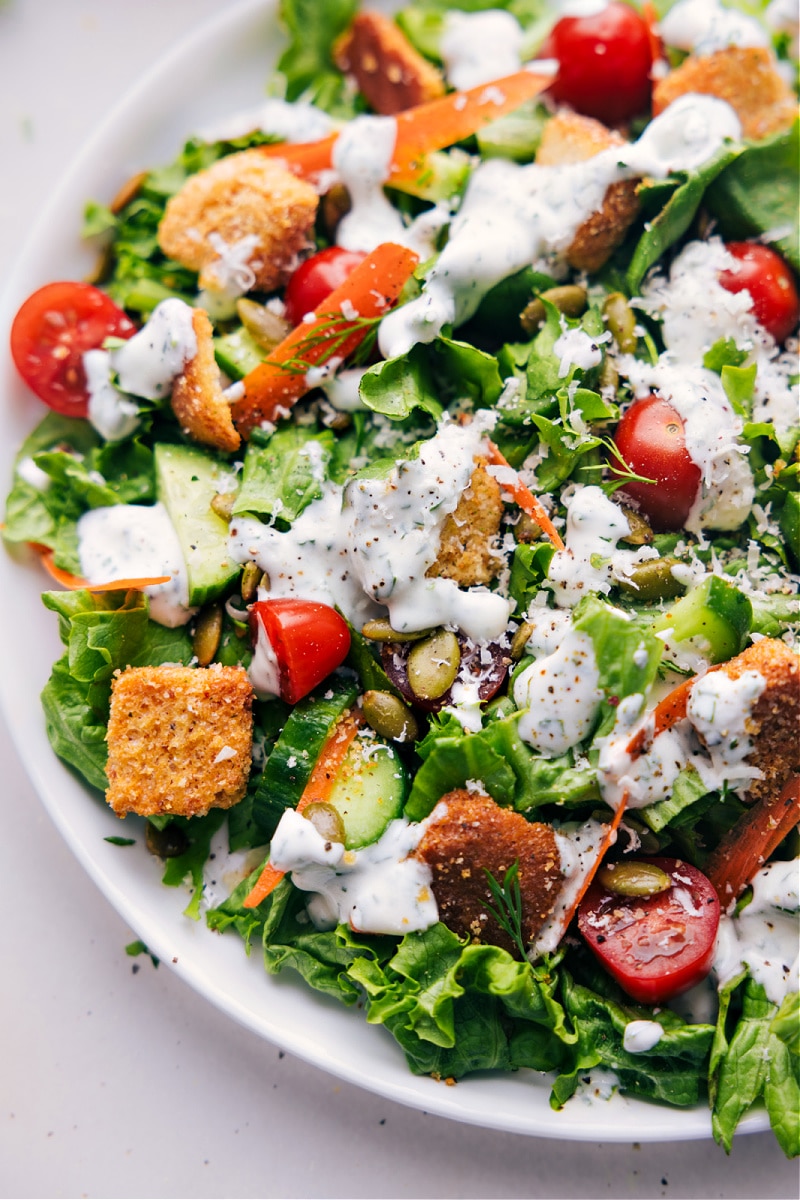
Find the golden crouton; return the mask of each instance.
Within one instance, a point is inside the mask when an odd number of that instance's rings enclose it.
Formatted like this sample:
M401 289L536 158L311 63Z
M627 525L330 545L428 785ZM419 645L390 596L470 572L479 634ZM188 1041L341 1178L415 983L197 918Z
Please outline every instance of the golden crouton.
M170 814L188 817L205 815L212 807L229 808L244 797L251 761L252 739L252 687L243 667L223 667L217 664L207 668L171 666L129 668L116 676L113 683L108 730L107 802L119 817L131 813L147 816Z
M767 796L777 796L785 784L795 775L800 775L800 657L780 640L764 638L719 668L732 679L738 679L745 671L756 670L766 679L766 687L756 701L746 725L747 731L754 743L754 748L746 761L762 771L764 777L754 781L745 798L749 803Z
M203 309L193 309L192 323L197 341L197 353L174 383L171 400L172 407L184 433L203 445L209 445L225 451L234 451L239 447L241 439L233 424L230 407L222 392L219 372L214 355L211 323Z
M450 579L465 587L487 583L496 576L502 562L496 550L496 541L503 510L500 486L495 478L487 472L483 461L477 460L478 464L454 511L447 516L443 525L437 558L426 573L428 577L440 577Z
M349 29L339 40L334 48L334 58L339 69L354 76L359 89L375 112L385 115L391 115L443 95L445 90L442 75L411 44L397 25L387 17L377 12L364 12L357 15Z
M502 887L507 870L518 861L518 877L522 906L522 934L527 946L534 938L554 906L562 879L559 853L552 827L546 824L527 821L521 814L500 806L487 795L460 789L446 794L440 802L447 806L444 815L428 827L415 853L432 867L433 875L432 887L442 921L454 932L473 941L498 945L518 955L519 951L491 913L489 906L498 908L487 881L487 870Z
M255 148L223 158L205 170L192 175L168 203L158 231L159 244L164 254L190 269L200 272L200 285L213 291L235 290L238 294L256 288L269 292L285 284L297 263L298 254L308 248L319 199L313 188Z
M606 191L601 209L590 216L578 229L566 253L566 261L574 270L592 272L599 269L622 241L639 211L638 183L635 179L612 183ZM546 125L535 161L542 166L560 166L584 161L612 146L626 144L617 132L609 130L599 121L566 110L556 114Z
M797 109L797 100L791 89L776 70L773 57L765 47L731 47L706 55L691 55L677 68L655 83L653 91L653 114L658 115L680 96L691 92L712 95L730 104L740 119L744 137L753 140L763 139L791 126Z

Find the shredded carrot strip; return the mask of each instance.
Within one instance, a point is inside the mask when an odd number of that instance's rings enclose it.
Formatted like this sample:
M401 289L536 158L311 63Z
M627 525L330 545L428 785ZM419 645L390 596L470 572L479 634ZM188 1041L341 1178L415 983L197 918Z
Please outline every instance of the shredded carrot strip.
M764 797L745 813L720 841L709 857L703 869L714 887L724 910L734 902L785 837L800 821L800 776L791 779L777 796Z
M60 568L55 564L52 551L46 550L40 555L40 560L45 569L57 583L71 590L86 590L92 592L102 592L122 590L141 590L145 587L169 582L171 576L146 577L115 580L99 584L89 583L85 578L70 573Z
M330 795L336 778L340 772L348 751L362 723L361 718L352 713L339 722L325 743L295 809L299 814L312 802L325 802ZM268 861L264 866L256 882L242 903L244 908L254 908L264 901L277 886L286 873L277 869Z
M546 511L541 503L518 477L512 482L501 481L501 488L511 494L518 506L534 520L542 529L549 539L558 550L564 550L564 543ZM494 465L501 466L513 470L494 442L489 442L489 461Z
M553 83L553 75L536 74L531 70L522 70L511 75L466 91L455 92L396 114L397 136L393 161L387 182L396 186L416 181L425 168L425 156L433 151L445 148L474 134L485 125L510 112L548 88ZM281 143L262 146L259 151L270 157L282 160L291 171L304 177L312 177L332 168L332 151L339 134L332 134L316 142L287 144Z
M652 731L646 726L638 731L631 740L627 748L627 752L633 759L643 753L649 742L663 732L671 728L679 721L686 717L688 700L697 675L685 679L662 699L653 711L653 724ZM709 668L708 673L719 669L722 664L717 664Z
M382 316L392 306L417 263L418 257L413 251L392 243L384 243L367 255L342 284L331 293L315 312L312 320L304 320L270 353L270 357L244 377L244 397L232 403L232 417L239 431L246 437L253 427L265 420L276 420L313 386L307 379L307 369L333 358L344 359L359 345L369 330L369 319Z
M611 821L607 827L594 863L591 869L583 880L568 912L564 918L562 927L565 932L574 918L582 900L597 871L601 865L607 852L616 840L616 833L627 805L628 795L627 790L623 795L619 805L615 812Z

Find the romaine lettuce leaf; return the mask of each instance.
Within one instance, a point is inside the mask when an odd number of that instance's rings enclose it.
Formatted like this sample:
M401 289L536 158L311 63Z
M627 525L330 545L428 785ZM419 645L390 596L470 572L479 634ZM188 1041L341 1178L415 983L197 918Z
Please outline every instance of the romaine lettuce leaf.
M321 432L295 425L289 425L266 437L258 429L253 432L245 455L241 483L233 508L233 515L248 514L292 523L311 501L322 496L322 480L326 478L333 451L334 437L330 430Z

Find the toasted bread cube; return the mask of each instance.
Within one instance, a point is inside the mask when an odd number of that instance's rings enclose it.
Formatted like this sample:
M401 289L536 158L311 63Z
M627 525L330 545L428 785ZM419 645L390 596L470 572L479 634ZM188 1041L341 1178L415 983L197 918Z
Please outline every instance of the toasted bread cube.
M606 191L601 209L589 217L578 229L566 253L566 260L574 270L594 272L604 264L622 241L639 212L638 183L635 179L612 183ZM626 144L618 133L608 129L599 121L565 110L556 114L546 125L536 157L538 165L558 166L583 162L611 146Z
M334 47L334 58L340 70L353 75L359 88L375 112L384 115L392 115L445 94L444 82L441 75L411 44L397 25L387 17L377 12L364 12L357 15L349 29Z
M114 677L108 729L107 802L118 816L134 813L147 817L155 815L204 816L212 807L229 808L244 797L250 769L252 746L252 687L243 667L224 667L218 664L207 668L169 666L128 668Z
M552 826L528 821L519 813L500 806L487 795L459 789L442 796L443 814L429 825L415 853L432 867L433 874L432 887L442 921L454 932L473 941L501 946L513 953L518 953L514 944L492 915L490 907L497 907L487 880L487 870L502 887L507 871L518 861L518 879L522 903L522 933L527 945L533 940L554 906L563 879L558 848Z
M776 69L773 57L765 47L730 47L707 55L690 55L679 67L655 83L653 91L653 113L657 116L681 95L695 93L712 95L730 104L740 119L744 138L759 140L790 127L798 109L795 95Z
M776 796L790 779L800 774L800 657L779 639L765 638L752 645L720 668L732 679L737 679L748 670L758 671L766 681L766 687L756 701L746 724L747 731L754 743L754 748L747 761L761 770L763 777L753 782L745 797L746 801L753 802L765 797Z
M479 460L476 468L454 511L447 516L443 525L437 558L426 573L428 577L440 577L450 579L464 587L486 584L496 576L503 562L497 552L497 540L503 509L501 490L497 480L486 471L485 462Z
M171 400L173 410L183 432L197 442L229 452L237 450L242 439L233 424L230 407L222 391L219 369L214 356L212 326L204 309L193 309L192 323L197 343L197 352L174 383Z
M319 199L313 187L255 148L224 157L207 169L191 176L167 205L158 232L159 244L164 254L199 274L201 286L217 292L230 291L231 282L238 294L256 288L269 292L285 284L297 264L299 254L309 247Z

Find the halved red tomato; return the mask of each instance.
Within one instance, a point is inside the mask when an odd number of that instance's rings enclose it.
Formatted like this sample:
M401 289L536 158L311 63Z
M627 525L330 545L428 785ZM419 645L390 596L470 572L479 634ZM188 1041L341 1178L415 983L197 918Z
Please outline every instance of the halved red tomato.
M603 966L633 999L652 1004L663 1002L699 983L711 970L720 915L720 905L715 889L705 875L685 862L670 857L639 860L657 866L670 877L670 887L650 897L623 896L607 889L595 878L586 893L578 912L578 930Z
M783 342L797 327L800 316L800 298L792 271L780 255L768 246L751 242L727 243L726 248L736 261L736 266L720 275L719 281L724 288L734 294L746 289L752 298L754 314L761 325L770 333L777 343Z
M34 393L53 410L69 416L83 417L87 415L89 398L82 359L84 352L101 347L107 337L130 338L136 331L136 327L123 311L101 290L88 284L66 281L48 284L34 292L22 305L13 321L10 338L12 357L21 376Z
M251 606L249 619L251 640L254 650L261 636L267 638L277 664L280 698L294 705L310 692L344 661L350 647L350 633L346 623L336 610L325 604L291 598L260 600Z
M655 482L632 481L625 484L620 491L635 500L656 531L673 531L683 527L697 495L701 477L700 469L690 456L686 446L683 421L670 403L657 395L633 402L620 421L613 439L626 464L640 475Z

